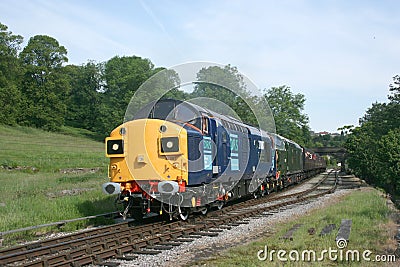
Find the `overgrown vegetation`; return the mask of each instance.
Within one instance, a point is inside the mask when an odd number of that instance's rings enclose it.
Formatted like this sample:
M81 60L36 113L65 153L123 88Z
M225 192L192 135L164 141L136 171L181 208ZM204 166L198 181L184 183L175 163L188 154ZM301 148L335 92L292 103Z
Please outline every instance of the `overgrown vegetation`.
M387 103L375 103L367 110L365 115L360 120L360 126L352 130L347 140L346 145L349 155L349 166L354 172L358 176L364 179L369 183L385 189L388 192L398 198L400 197L400 105L400 77L398 74L389 88L390 92Z
M272 236L260 239L247 245L235 247L213 259L203 262L199 262L198 265L205 266L350 266L376 266L377 262L357 261L330 261L327 253L323 261L315 262L309 262L294 261L280 262L277 258L275 253L273 262L269 261L269 258L263 261L258 259L257 254L259 250L265 250L266 245L269 251L274 250L284 250L288 252L295 250L301 252L304 250L314 250L319 258L321 250L330 248L339 250L336 244L335 239L337 231L342 219L352 219L352 224L350 238L348 245L343 251L350 250L357 250L361 252L368 249L372 251L371 260L376 255L393 255L395 251L388 249L388 240L392 238L391 233L388 228L389 220L388 218L389 212L385 199L379 191L371 189L361 191L356 191L347 196L341 201L329 206L324 209L316 210L303 217L293 219L281 225L274 226L275 233ZM304 224L293 234L293 241L287 240L280 238L295 224ZM329 234L325 236L318 235L326 224L336 224L337 228ZM315 235L310 235L308 230L314 228ZM395 242L394 245L391 249L396 249Z
M0 190L0 232L18 228L87 216L114 211L113 199L101 192L101 184L107 181L107 160L104 156L104 143L93 141L85 137L86 131L68 129L67 132L74 132L75 136L53 133L33 128L0 126L0 179L1 183ZM95 222L91 221L82 221L71 224L67 224L65 229L70 230L82 227ZM39 229L28 234L20 233L25 238L37 231L41 232L47 229Z
M312 146L315 147L343 147L345 143L347 136L342 130L341 134L327 134L323 135L319 134L315 134L312 138ZM341 128L337 129L340 130L340 129Z
M272 113L274 117L277 133L296 142L301 145L310 147L311 141L310 129L308 125L309 119L307 115L303 113L305 102L305 96L301 94L293 94L288 86L281 86L279 87L273 87L267 91L266 90L265 96L272 110Z

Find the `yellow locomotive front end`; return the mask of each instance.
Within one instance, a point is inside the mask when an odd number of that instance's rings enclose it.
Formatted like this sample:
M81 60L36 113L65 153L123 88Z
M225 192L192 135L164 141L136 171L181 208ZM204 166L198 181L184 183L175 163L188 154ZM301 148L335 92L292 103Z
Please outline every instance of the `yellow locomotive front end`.
M162 212L162 208L152 204L160 193L172 194L185 191L185 187L188 183L188 156L187 131L180 125L168 121L156 119L140 119L127 122L113 130L110 137L106 138L106 156L110 158L109 175L110 182L103 185L104 192L108 194L118 194L118 200L124 203L125 209L125 216L131 208L133 212L143 215L155 209Z

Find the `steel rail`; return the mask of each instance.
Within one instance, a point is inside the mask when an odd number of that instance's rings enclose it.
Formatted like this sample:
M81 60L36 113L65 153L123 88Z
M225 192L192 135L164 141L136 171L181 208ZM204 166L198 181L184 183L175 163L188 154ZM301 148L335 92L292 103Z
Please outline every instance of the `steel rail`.
M111 225L108 232L106 231L84 237L74 238L74 234L70 236L71 240L58 243L42 244L38 247L31 247L31 249L17 251L0 254L0 265L13 264L13 266L79 266L89 264L98 264L107 259L118 257L123 257L128 253L159 253L160 245L165 244L169 242L182 243L182 238L190 238L200 237L206 235L213 236L218 235L217 229L225 228L244 223L247 218L257 216L263 213L283 207L312 199L333 192L337 186L337 176L335 172L336 179L334 186L329 189L319 193L306 196L304 192L298 192L304 195L296 193L283 196L286 198L294 198L281 203L276 203L268 206L255 208L254 206L278 199L276 198L262 198L245 201L246 205L233 205L228 208L211 212L205 216L196 217L186 222L179 221L167 223L156 223L135 227L122 227L119 229L113 229ZM307 190L308 194L312 192L312 188L316 189L329 177L330 173L316 185Z

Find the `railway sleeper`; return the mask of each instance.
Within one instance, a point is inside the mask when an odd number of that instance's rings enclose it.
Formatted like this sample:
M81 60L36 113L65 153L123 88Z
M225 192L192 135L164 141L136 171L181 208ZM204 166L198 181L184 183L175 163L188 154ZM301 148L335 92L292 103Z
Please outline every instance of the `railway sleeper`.
M280 238L283 239L288 239L292 241L293 240L293 236L294 232L298 230L303 224L295 224L292 228L288 230L288 231L285 235Z
M196 239L188 238L180 238L175 240L178 242L192 242Z
M115 267L120 265L120 263L116 262L111 262L102 261L98 262L94 262L95 265L102 266L111 267Z
M338 242L340 240L346 240L348 243L351 230L352 220L350 219L342 219L340 227L338 231L338 233L336 237L336 242Z
M116 256L115 259L119 260L132 261L137 259L139 257L135 255L123 254L125 255L120 256Z
M206 231L210 232L214 232L219 233L224 232L224 230L218 229L209 229Z
M156 255L162 253L162 251L160 250L148 250L144 249L146 250L135 250L130 253L137 254L152 255Z
M320 236L324 236L332 232L336 227L336 225L334 224L328 224L330 225L326 225L321 231L319 235Z
M236 224L242 225L247 224L251 223L249 222L251 221L243 220L241 221L237 221Z
M192 234L183 235L189 238L195 239L199 239L204 237L203 236L196 233L192 233Z
M201 231L196 233L196 235L205 236L214 237L219 235L218 233L214 232L209 232L208 230L206 231Z
M219 225L218 228L228 230L232 229L232 227L227 225Z
M156 244L158 245L150 246L146 247L146 249L153 250L169 250L173 248L173 246L171 246Z
M174 242L160 242L159 245L170 246L179 246L185 243L182 241L183 242L172 241Z

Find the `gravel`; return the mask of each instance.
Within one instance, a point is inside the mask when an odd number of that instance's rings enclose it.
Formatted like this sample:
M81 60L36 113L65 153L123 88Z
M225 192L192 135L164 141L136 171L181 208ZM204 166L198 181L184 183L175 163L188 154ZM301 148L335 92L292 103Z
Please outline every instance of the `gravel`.
M290 206L266 217L252 218L249 220L249 224L244 224L234 227L229 230L225 230L215 237L204 237L163 252L157 255L138 255L138 258L133 261L127 261L119 260L120 266L124 267L133 266L179 266L192 265L196 262L214 256L218 256L219 253L234 246L241 245L272 234L274 225L280 222L284 222L297 216L301 216L312 210L321 208L332 203L337 199L351 192L353 190L336 190L334 193L326 195L314 200L308 202ZM303 185L294 190L303 190L310 185L307 183Z
M132 261L116 260L110 260L113 262L119 262L121 267L140 266L144 266L148 267L155 266L193 266L196 262L212 257L218 257L219 253L234 246L241 245L272 234L274 231L273 226L278 223L287 221L294 217L303 215L312 210L320 208L331 204L337 199L351 192L351 188L350 189L336 190L333 194L328 194L319 198L284 208L268 216L248 219L249 223L233 227L229 230L224 230L215 237L203 237L192 242L188 242L156 255L138 255L138 258ZM319 175L298 186L280 193L285 195L303 191L309 189L320 180ZM59 237L70 233L57 233L48 235L40 239L45 239ZM278 200L260 204L261 207L270 205L283 200Z

